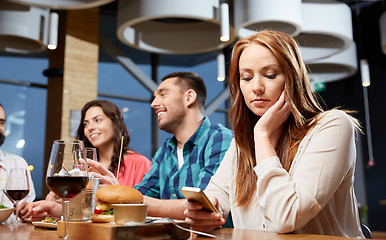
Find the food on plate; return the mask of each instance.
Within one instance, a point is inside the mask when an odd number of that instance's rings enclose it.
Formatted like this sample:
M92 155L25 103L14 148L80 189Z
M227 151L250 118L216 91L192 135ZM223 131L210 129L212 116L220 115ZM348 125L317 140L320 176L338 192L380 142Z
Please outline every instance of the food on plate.
M102 222L100 223L113 222L114 220L114 215L113 208L111 204L136 204L143 203L143 195L137 190L131 187L126 186L122 185L109 185L100 188L96 193L97 204L93 214L90 219L93 222Z
M45 219L44 219L40 222L47 223L57 224L57 221L50 217L45 217Z
M7 207L2 204L0 204L0 209L7 209L9 207Z

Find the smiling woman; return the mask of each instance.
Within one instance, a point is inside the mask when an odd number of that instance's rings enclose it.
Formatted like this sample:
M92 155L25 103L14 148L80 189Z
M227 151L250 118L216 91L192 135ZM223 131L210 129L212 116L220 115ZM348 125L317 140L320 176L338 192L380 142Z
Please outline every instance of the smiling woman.
M77 138L84 141L86 147L93 147L97 148L99 163L91 162L90 165L98 172L93 174L97 177L101 177L101 184L113 184L117 183L111 174L112 173L118 179L119 184L132 187L140 182L145 174L149 171L151 163L146 157L133 151L129 146L130 136L122 115L118 107L113 103L107 100L94 100L85 104L81 112L81 120L77 132ZM122 159L120 167L119 176L116 176L120 157ZM121 153L121 143L123 147L123 151ZM111 173L105 170L108 169ZM121 142L123 138L123 144Z

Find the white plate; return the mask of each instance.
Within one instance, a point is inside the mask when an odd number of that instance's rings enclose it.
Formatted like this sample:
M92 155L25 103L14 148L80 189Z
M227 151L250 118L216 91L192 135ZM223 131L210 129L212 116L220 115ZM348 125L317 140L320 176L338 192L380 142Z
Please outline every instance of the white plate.
M7 208L3 209L0 209L0 223L6 220L15 210L15 208Z
M47 223L39 221L37 222L32 222L33 225L37 227L46 228L57 229L57 224L51 223Z

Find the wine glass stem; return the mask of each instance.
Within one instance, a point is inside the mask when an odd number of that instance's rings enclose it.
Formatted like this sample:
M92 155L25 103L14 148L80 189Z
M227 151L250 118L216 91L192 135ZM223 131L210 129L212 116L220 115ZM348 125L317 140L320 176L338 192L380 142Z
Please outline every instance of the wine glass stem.
M63 201L64 211L63 211L65 226L64 238L62 239L72 239L69 236L68 229L69 231L69 204L70 200L66 199L61 200Z
M19 224L19 219L18 214L19 216L19 210L17 206L18 205L18 201L15 201L14 205L16 209L15 214L16 220L16 224Z

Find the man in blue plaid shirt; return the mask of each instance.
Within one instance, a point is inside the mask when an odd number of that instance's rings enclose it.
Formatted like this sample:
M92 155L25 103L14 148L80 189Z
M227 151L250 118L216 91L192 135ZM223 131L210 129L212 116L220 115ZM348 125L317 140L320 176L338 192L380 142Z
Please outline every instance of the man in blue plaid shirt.
M151 106L156 112L158 117L159 128L174 135L172 138L166 140L158 150L153 158L151 169L144 177L141 183L135 186L145 197L145 201L148 205L148 215L156 217L167 217L177 219L184 219L183 208L181 208L178 199L184 198L180 191L183 186L191 186L205 189L211 177L215 173L227 150L233 137L233 132L220 124L212 126L209 120L204 114L206 95L206 88L203 81L199 75L189 72L177 72L166 75L154 94L154 99Z

